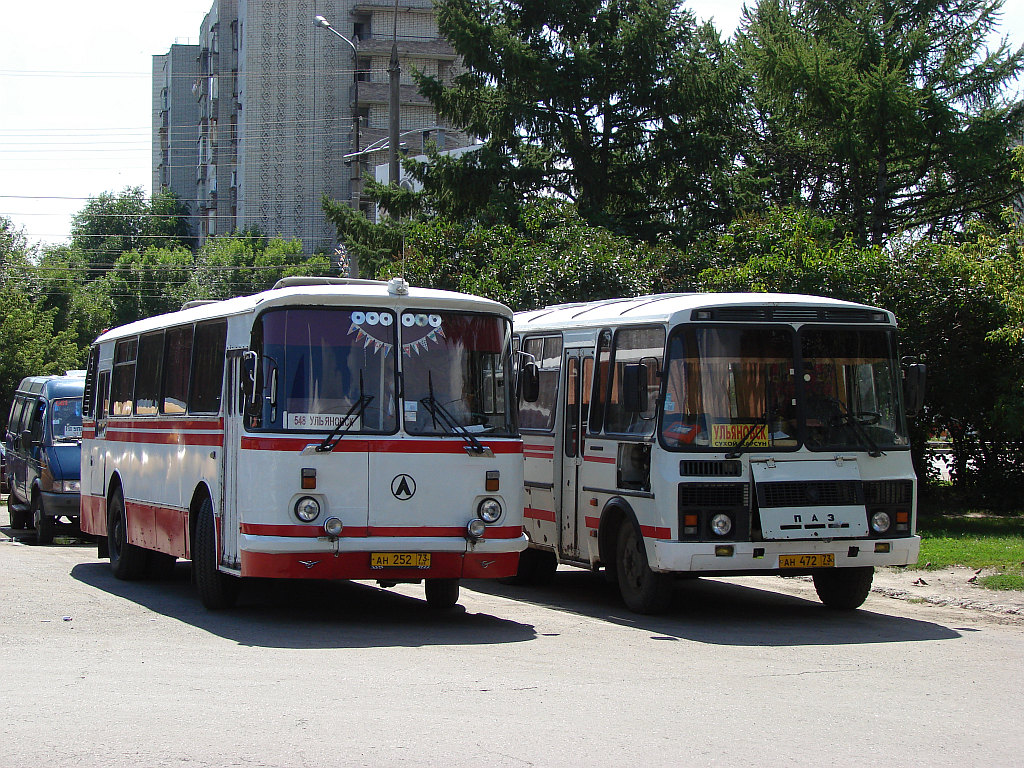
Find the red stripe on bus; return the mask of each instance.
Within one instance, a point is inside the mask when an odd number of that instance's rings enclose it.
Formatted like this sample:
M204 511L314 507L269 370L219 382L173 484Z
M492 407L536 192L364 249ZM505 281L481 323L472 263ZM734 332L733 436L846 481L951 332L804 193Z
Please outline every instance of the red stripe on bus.
M83 495L80 498L80 527L84 533L100 536L105 536L107 532L107 520L106 497Z
M555 522L556 518L554 511L526 507L524 511L524 517L530 519L549 522Z
M670 528L653 526L648 526L640 525L641 533L645 538L650 538L662 540L666 540L671 538L671 532ZM585 524L588 529L599 530L600 519L595 517L585 517Z
M193 417L189 418L169 418L165 417L161 418L154 417L144 418L111 417L107 423L107 429L132 430L202 431L223 430L224 426L224 418L212 417L206 419Z
M464 454L468 444L460 440L449 439L443 440L369 440L346 437L337 443L332 451L338 453L408 453L431 454ZM314 437L304 438L260 437L242 436L240 443L241 450L268 451L301 451L307 447L319 445L322 441ZM508 442L484 442L484 446L491 449L494 454L522 454L522 444L514 441Z
M310 579L396 580L417 580L427 578L501 578L515 575L518 565L519 553L469 553L431 552L431 567L427 569L405 568L388 568L374 569L369 566L369 552L314 553L266 553L241 551L241 576L248 577Z
M224 441L223 433L163 432L145 432L121 430L108 428L104 436L106 440L111 441L142 444L207 446L222 446Z
M553 453L536 453L528 451L524 451L524 458L551 459L553 459L554 455Z
M589 455L584 456L584 461L588 462L608 464L616 464L616 458L612 457L595 456Z
M189 510L146 503L125 499L128 528L128 542L145 548L181 557L187 556L187 534L189 522Z
M462 526L345 526L339 538L364 538L368 536L386 537L463 537L467 530ZM316 538L325 535L321 526L282 525L243 523L240 532L251 535ZM521 526L488 527L484 538L492 540L518 538L522 533Z
M533 451L551 454L554 454L554 446L550 446L542 444L532 444L524 443L524 451Z

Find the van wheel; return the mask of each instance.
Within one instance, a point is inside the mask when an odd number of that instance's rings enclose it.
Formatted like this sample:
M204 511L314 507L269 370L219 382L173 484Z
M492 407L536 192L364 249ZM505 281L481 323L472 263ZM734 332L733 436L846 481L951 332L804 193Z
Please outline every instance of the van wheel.
M207 609L214 610L228 608L235 604L240 590L240 578L223 573L218 568L218 557L215 522L211 500L205 498L201 506L196 526L196 537L192 567L201 602Z
M122 493L118 489L112 496L110 501L108 523L108 548L111 569L115 577L122 580L137 580L145 574L147 559L146 550L128 542L127 531L126 511Z
M424 583L426 600L430 608L436 610L450 610L458 603L460 588L458 579L427 579Z
M627 607L634 612L644 614L653 614L662 612L668 608L672 598L672 581L668 575L652 571L649 566L644 543L630 520L624 520L621 526L617 540L616 555L616 572L620 593Z
M836 568L814 572L812 576L815 589L823 604L829 608L841 610L852 610L861 607L870 592L873 579L874 568L869 566L854 568Z
M37 494L32 498L31 511L31 517L37 532L36 539L37 543L43 545L49 545L53 543L55 528L55 519L47 515L43 508L41 496Z

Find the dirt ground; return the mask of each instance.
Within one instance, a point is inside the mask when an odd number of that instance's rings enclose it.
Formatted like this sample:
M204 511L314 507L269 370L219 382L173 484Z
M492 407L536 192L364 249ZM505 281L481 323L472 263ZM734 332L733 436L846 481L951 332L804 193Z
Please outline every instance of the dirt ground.
M1024 591L992 590L977 586L972 580L989 574L985 569L979 571L962 567L950 567L933 571L892 568L881 568L876 570L873 585L873 592L890 598L922 602L938 605L986 611L1024 619Z

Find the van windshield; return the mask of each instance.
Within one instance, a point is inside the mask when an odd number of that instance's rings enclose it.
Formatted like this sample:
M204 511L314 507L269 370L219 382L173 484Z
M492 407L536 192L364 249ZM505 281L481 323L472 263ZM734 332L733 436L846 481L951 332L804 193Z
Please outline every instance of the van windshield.
M82 437L82 398L58 398L51 401L49 410L51 434L54 442L79 442Z

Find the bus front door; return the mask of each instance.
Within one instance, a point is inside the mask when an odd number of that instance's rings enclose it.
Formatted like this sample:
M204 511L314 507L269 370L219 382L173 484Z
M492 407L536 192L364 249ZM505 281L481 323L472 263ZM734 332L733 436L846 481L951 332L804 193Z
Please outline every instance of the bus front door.
M561 557L572 560L579 560L581 551L580 533L582 526L579 504L579 481L583 458L583 451L587 421L587 411L586 402L589 398L588 379L593 366L593 357L583 357L580 350L568 349L564 354L565 385L563 391L561 495L558 516L559 524L559 552Z

